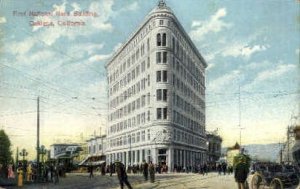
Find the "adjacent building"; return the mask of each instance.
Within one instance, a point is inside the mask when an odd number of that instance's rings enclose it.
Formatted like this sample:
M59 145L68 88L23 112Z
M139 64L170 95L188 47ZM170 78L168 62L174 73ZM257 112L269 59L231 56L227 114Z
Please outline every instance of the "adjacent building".
M219 135L212 133L208 133L207 135L208 145L207 154L208 158L207 161L211 163L215 163L216 162L220 159L221 155L221 151L222 139Z
M175 166L192 166L206 161L207 142L205 128L205 70L207 64L174 14L164 1L159 1L158 5L153 9L129 39L113 56L106 65L109 92L109 111L107 133L107 142L106 159L108 163L118 159L126 165L140 164L143 160L152 161L156 164L166 164L171 172Z

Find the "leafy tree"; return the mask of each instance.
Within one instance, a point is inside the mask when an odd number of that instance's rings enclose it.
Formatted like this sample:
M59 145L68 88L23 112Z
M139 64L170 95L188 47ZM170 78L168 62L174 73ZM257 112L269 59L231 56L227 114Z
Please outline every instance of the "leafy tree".
M5 130L0 130L0 164L2 164L2 174L7 172L7 168L9 163L11 163L12 159L12 152L10 148L11 147L11 143L9 139L9 138L4 131Z

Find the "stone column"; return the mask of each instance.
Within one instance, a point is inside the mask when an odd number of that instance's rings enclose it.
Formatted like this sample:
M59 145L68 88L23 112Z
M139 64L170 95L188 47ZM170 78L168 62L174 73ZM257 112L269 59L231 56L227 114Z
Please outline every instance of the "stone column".
M168 172L172 172L171 171L173 172L174 166L174 157L173 159L174 155L174 151L173 147L170 147L167 154L168 154L167 161L168 161L167 164L168 168Z

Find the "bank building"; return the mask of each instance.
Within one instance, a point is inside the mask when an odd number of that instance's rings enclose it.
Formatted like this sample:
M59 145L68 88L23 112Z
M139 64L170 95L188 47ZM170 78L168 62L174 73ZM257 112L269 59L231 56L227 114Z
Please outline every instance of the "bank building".
M139 164L144 160L151 161L155 164L167 165L170 172L179 167L195 166L206 161L207 142L205 132L205 70L207 64L174 14L164 1L159 1L157 5L146 17L137 29L111 58L106 65L108 84L109 107L108 116L106 160L107 164L118 160L123 162L126 166Z

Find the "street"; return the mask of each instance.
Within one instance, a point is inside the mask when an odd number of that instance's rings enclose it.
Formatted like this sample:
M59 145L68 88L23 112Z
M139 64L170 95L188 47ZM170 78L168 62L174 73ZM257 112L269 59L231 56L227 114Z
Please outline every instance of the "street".
M155 183L146 182L141 174L129 174L128 179L132 186L137 189L148 189L152 188L161 189L166 189L170 188L175 189L199 189L203 188L210 189L234 189L235 185L233 175L220 176L215 173L210 173L204 176L199 174L187 173L170 173L168 174L155 174ZM58 189L62 188L67 189L72 189L76 188L81 189L117 189L119 188L117 176L114 174L111 178L108 174L103 176L97 173L91 180L88 176L88 173L72 173L68 174L66 178L61 178L58 184L49 183L35 184L28 184L22 187L24 189ZM19 187L6 187L9 189L15 189Z

